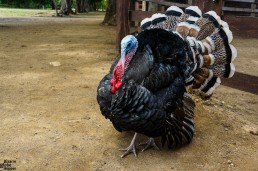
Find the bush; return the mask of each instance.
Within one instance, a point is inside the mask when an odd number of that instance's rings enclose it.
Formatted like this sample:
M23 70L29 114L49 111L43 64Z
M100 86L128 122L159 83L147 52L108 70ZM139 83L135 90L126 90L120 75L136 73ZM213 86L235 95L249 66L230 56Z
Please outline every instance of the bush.
M6 8L10 6L7 4L0 4L0 7Z

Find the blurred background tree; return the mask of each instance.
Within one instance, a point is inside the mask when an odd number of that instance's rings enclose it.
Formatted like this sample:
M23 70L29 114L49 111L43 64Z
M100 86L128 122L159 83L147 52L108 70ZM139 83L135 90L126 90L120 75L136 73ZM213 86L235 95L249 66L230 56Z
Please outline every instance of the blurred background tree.
M107 0L106 3L106 13L104 19L102 23L104 25L116 25L116 0Z
M67 5L68 10L74 9L75 10L80 13L83 12L94 11L98 11L98 10L102 11L106 9L106 0L0 0L0 7L20 8L43 9L42 8L47 9L45 8L51 9L55 9L55 2L58 8L59 8L63 5Z

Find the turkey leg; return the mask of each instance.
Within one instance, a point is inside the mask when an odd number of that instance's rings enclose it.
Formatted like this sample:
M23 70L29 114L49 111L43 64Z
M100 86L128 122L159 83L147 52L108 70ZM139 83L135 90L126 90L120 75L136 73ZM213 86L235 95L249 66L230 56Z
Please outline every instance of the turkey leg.
M122 158L126 156L131 153L132 153L136 156L137 156L136 151L135 145L135 141L137 136L137 133L135 133L132 140L130 144L127 148L123 149L119 149L119 150L124 151L126 152L121 156Z
M154 138L149 138L149 140L147 142L139 144L140 146L145 145L144 149L141 151L143 152L148 149L153 147L154 148L157 150L159 150L159 148L156 144Z

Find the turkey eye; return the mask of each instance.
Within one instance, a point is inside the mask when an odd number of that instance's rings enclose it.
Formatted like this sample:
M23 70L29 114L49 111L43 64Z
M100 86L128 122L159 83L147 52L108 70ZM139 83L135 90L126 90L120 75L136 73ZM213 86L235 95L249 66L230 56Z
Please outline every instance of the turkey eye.
M131 47L131 43L130 43L126 46Z

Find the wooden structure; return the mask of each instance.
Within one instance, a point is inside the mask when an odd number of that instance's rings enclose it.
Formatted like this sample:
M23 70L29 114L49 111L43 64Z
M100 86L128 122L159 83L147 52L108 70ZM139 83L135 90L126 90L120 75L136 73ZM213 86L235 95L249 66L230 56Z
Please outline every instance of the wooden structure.
M191 5L197 6L204 12L212 10L216 11L217 14L221 15L222 19L228 22L233 33L238 36L253 37L258 38L258 0L213 0L192 0L138 0L116 0L117 10L116 17L117 15L117 49L119 48L121 39L126 35L130 33L129 25L131 29L131 32L139 30L139 24L142 19L149 17L154 13L163 12L171 5L175 5L183 9ZM256 94L258 94L258 77L236 72L234 77L231 79L223 79L222 83L227 86L245 91Z
M233 77L229 79L226 78L222 78L222 85L223 85L240 90L258 95L258 78L257 76L249 75L244 73L236 72Z
M210 10L213 10L220 14L222 13L222 0L215 0L216 2L211 1L213 0L116 0L117 11L116 15L117 19L117 32L118 30L117 39L117 45L116 47L118 48L121 40L124 36L130 33L129 28L129 27L132 29L131 32L136 32L139 28L139 24L141 20L147 17L149 17L153 14L159 12L163 12L170 6L174 5L179 7L183 9L191 5L195 5L199 7L202 11L206 12Z
M251 16L253 17L258 16L258 8L257 10L258 5L255 4L258 4L258 1L254 0L224 0L223 3L222 9L223 13L222 15L227 15L244 16Z
M217 14L221 15L222 18L229 23L231 29L236 36L241 36L258 37L258 0L116 0L117 6L117 25L118 30L117 39L117 49L119 46L120 42L123 37L131 32L139 31L139 24L142 19L149 17L154 13L163 12L171 5L175 5L183 9L191 5L195 5L199 7L203 12L214 10ZM131 29L130 31L129 26Z
M129 1L127 0L116 0L116 11L117 29L116 50L117 49L118 51L120 47L120 43L123 37L125 37L130 32L129 27L129 21L128 17L129 13L128 14L129 6Z
M256 0L224 0L222 6L222 18L229 23L231 29L235 36L247 37L258 38L258 1Z

